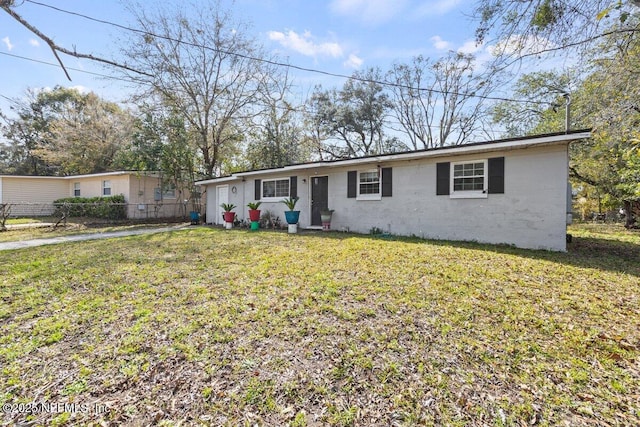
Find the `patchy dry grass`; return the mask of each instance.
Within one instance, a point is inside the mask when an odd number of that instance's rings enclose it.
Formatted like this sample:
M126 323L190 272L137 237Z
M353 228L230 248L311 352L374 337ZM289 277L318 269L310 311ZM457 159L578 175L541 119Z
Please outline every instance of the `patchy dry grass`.
M167 226L176 223L168 223L158 222L151 224L138 223L134 224L125 223L112 225L108 224L94 224L77 221L69 221L66 226L60 225L54 228L50 226L42 227L11 229L0 232L0 243L4 242L19 241L35 239L42 239L80 234L100 233L129 230L144 228ZM20 219L15 222L8 223L8 225L37 224L37 221L25 220Z
M575 242L566 254L462 243L427 242L415 239L380 239L342 234L288 234L202 228L156 235L69 244L0 253L0 403L14 405L32 402L85 404L86 411L51 411L31 414L5 413L2 419L7 425L30 421L48 425L238 425L343 426L358 425L639 425L640 421L640 248L637 233L620 230L602 233L583 227L574 227ZM96 414L95 406L108 411Z

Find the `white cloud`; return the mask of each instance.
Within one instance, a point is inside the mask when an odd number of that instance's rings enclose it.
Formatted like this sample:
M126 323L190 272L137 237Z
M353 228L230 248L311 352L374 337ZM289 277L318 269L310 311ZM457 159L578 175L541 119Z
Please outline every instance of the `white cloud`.
M465 42L456 50L459 52L465 54L475 54L483 49L483 45L481 43L479 46L475 40L469 40Z
M36 39L30 39L29 42L30 45L35 47L39 47L40 45L39 41Z
M84 86L80 85L77 85L69 87L76 90L82 94L87 94L91 92L92 91L88 88Z
M404 9L408 0L396 0L392 1L388 0L333 0L330 5L331 11L340 15L354 17L368 24L376 24L387 21Z
M14 46L11 42L8 36L7 36L2 39L2 42L4 42L8 50L10 51L12 50Z
M431 36L430 40L433 44L434 47L439 50L447 50L451 48L451 43L442 39L440 36L437 35L432 37Z
M444 15L453 10L462 3L462 0L432 0L425 2L419 6L415 14L422 17L430 15Z
M360 68L363 63L363 59L354 54L350 54L348 58L343 64L345 67L349 68L353 68L355 69Z
M267 32L269 39L277 42L284 47L304 55L313 57L318 56L327 56L337 58L343 56L343 49L338 42L323 42L319 43L315 42L313 37L309 31L306 31L301 35L291 30L285 33L276 31Z

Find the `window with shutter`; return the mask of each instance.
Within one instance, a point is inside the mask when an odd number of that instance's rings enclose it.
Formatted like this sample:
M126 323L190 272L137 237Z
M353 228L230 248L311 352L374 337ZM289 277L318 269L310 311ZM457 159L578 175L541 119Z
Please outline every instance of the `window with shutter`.
M359 200L379 200L383 197L392 197L392 168L379 168L347 172L347 197Z
M278 179L265 179L261 180L261 187L260 198L264 201L280 201L284 198L290 197L292 187L290 178L280 178ZM257 190L257 183L256 188Z

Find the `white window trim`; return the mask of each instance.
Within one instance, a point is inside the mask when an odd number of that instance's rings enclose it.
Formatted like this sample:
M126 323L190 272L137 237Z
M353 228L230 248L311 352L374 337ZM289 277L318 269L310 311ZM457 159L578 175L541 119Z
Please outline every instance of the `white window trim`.
M81 197L81 183L79 182L74 182L73 185L73 197ZM76 190L79 193L77 194L76 195Z
M488 159L477 159L475 160L469 160L456 162L452 162L450 168L450 198L455 198L460 199L465 198L469 199L474 198L488 198ZM455 165L474 163L480 163L481 161L484 165L483 190L462 190L454 191L454 175Z
M163 185L161 188L161 195L162 199L176 199L177 197L176 198L177 191L175 185L171 184L169 185Z
M382 196L382 171L377 168L375 169L359 170L358 169L356 179L356 200L371 201L381 200ZM361 173L368 173L373 172L378 174L378 193L372 194L360 194L360 177Z
M262 179L260 185L261 183L260 193L261 197L261 201L266 202L280 202L285 199L290 197L291 191L291 181L290 177L279 177L281 178L276 178ZM288 181L289 189L287 196L282 196L268 197L264 196L264 186L265 182L280 181L284 181Z
M112 190L111 181L109 180L103 180L102 183L102 193L101 191L102 196L103 196L107 197L112 195ZM109 194L105 194L105 189L108 188L109 188ZM106 185L108 182L108 186Z

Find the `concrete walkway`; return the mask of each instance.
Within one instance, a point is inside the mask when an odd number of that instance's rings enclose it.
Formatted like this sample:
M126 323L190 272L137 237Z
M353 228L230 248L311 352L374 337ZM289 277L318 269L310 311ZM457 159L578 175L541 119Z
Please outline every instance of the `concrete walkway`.
M41 223L36 223L14 224L9 224L5 225L6 229L9 230L32 229L30 228L43 228L52 227L56 224L53 223L43 222Z
M0 251L28 248L40 246L72 242L123 237L159 233L179 230L190 227L188 224L180 224L175 226L143 229L117 231L111 232L95 233L79 234L49 238L45 238L8 242L0 242Z

